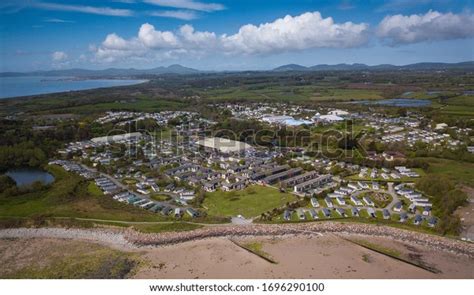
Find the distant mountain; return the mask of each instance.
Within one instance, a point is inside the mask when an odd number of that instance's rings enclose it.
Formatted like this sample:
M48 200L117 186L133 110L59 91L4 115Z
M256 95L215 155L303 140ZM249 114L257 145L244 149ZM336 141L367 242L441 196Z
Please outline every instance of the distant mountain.
M42 76L53 76L88 77L131 77L145 75L180 74L212 73L210 71L202 71L195 69L182 66L178 64L174 64L166 67L162 66L150 69L138 69L130 68L126 69L114 68L110 68L101 70L75 69L23 72L4 72L0 73L0 77ZM349 64L342 63L333 65L321 64L308 67L296 64L289 64L280 66L269 71L272 72L298 72L321 71L364 71L369 70L373 71L396 70L436 70L461 69L474 70L474 61L456 63L434 63L430 62L418 63L400 66L385 64L371 66L359 63ZM241 73L252 73L256 71L232 71L232 73L240 72ZM223 73L229 73L224 71Z
M410 64L401 66L399 66L388 64L384 64L371 66L364 64L357 63L351 64L337 64L333 65L321 64L313 66L307 67L301 65L293 64L283 65L272 70L277 72L288 71L348 71L371 70L433 70L456 69L470 69L474 70L474 61L467 61L469 62L451 63L430 63L430 62Z
M186 67L176 64L165 67L162 66L150 69L137 69L131 68L127 69L111 68L100 70L73 69L41 71L25 72L4 72L0 73L0 77L8 77L31 76L62 76L85 77L99 77L101 76L114 77L135 76L142 75L176 74L192 74L200 72L195 69Z
M305 71L309 70L309 68L301 65L295 64L287 64L273 69L273 71Z

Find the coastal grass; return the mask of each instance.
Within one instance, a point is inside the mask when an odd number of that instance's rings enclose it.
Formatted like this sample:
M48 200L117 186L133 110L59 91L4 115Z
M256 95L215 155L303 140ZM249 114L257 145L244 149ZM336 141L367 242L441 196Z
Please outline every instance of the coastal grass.
M204 226L200 225L194 224L179 222L172 222L174 223L158 224L149 224L137 225L133 225L133 229L145 233L153 233L174 232L178 232L189 231L201 228Z
M427 171L428 174L432 174L443 175L456 182L459 182L470 186L474 186L474 163L452 160L437 158L431 158L418 158L424 160L429 163L429 167Z
M54 183L47 188L40 190L12 196L0 194L0 217L25 217L34 218L39 216L50 217L89 218L108 220L137 221L161 221L170 219L160 215L125 204L115 201L109 196L103 195L99 195L95 187L85 180L72 173L67 172L59 166L48 166L47 170L54 175L55 179Z
M288 193L281 193L278 189L256 185L252 185L243 190L226 192L219 191L208 193L206 193L203 207L208 209L208 215L221 216L225 217L232 216L242 215L247 218L259 216L260 214L278 207L284 206L285 204L296 200L296 196Z
M2 267L0 274L0 279L119 279L126 278L132 275L140 263L138 255L116 250L103 246L97 244L78 241L56 240L35 240L12 239L8 240L3 240L0 244L0 248ZM41 253L41 255L27 255L32 251ZM14 255L15 259L8 259L9 255Z
M92 196L99 197L104 195L103 193L100 189L94 182L90 181L87 186L87 190Z

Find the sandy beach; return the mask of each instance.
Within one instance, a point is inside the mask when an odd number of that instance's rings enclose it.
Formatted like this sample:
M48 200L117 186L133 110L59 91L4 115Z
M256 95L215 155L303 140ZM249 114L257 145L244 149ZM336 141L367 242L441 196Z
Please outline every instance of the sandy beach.
M312 224L231 226L213 227L178 233L143 234L131 230L115 229L18 228L0 230L0 263L4 266L0 277L11 275L12 270L22 273L22 266L33 264L38 266L40 270L56 259L58 250L63 254L59 257L64 260L79 253L83 256L90 256L92 249L103 256L108 265L114 265L117 257L128 256L132 271L122 274L128 278L204 278L208 279L221 278L404 278L455 278L474 279L474 247L472 243L393 228L372 225L329 222ZM257 245L263 256L247 250L245 245ZM104 266L99 266L98 278L103 272ZM270 257L274 264L262 257ZM31 255L31 253L44 253L41 255ZM75 249L71 254L67 249ZM376 245L368 248L363 245ZM415 261L417 265L409 264Z
M445 252L441 253L384 238L367 238L377 243L387 244L405 253L414 254L428 264L435 265L442 273L434 274L427 271L363 248L332 235L324 235L320 237L310 236L244 238L237 241L242 243L251 242L258 242L263 244L263 248L278 264L272 264L257 256L252 254L237 246L228 239L222 238L215 238L152 249L145 252L144 257L151 265L141 268L133 278L200 278L204 279L223 278L238 278L247 279L256 278L289 279L295 278L304 279L324 278L328 279L347 278L388 278L393 279L436 278L474 278L474 260Z

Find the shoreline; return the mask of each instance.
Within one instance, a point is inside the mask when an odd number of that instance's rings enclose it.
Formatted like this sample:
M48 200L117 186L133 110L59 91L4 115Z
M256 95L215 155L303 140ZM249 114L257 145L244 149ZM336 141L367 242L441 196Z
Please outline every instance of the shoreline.
M381 237L390 238L397 241L425 246L434 249L474 258L474 244L467 242L443 237L383 226L363 224L352 224L331 222L316 224L255 225L245 226L222 226L202 228L190 231L180 232L150 233L141 233L131 229L90 229L68 228L18 228L0 229L0 239L17 238L54 238L90 241L122 249L152 248L215 238L266 237L301 236L332 234L336 235L351 236Z

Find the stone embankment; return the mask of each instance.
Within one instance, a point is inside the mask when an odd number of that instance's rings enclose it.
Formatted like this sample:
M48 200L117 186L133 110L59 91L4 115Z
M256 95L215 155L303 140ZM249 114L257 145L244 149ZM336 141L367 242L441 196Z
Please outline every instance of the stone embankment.
M241 237L304 235L316 235L333 234L345 236L357 235L385 237L411 244L416 244L444 251L448 251L457 254L462 254L474 259L474 244L457 240L395 228L366 224L328 222L320 223L292 224L257 224L246 226L233 226L229 225L206 227L191 231L148 234L142 233L129 229L76 229L54 228L28 228L4 229L0 230L0 238L60 238L92 241L124 248L149 247L168 245L211 238L224 237L234 238Z
M474 258L474 244L452 239L400 229L383 226L364 224L355 224L331 222L323 222L325 223L287 224L257 224L250 226L236 226L206 227L192 231L182 232L170 232L158 234L145 234L133 231L128 231L125 233L126 239L137 245L166 245L216 237L269 236L298 235L330 234L353 235L360 235L384 237L392 238L399 241L410 243L414 243L432 248L464 255Z

